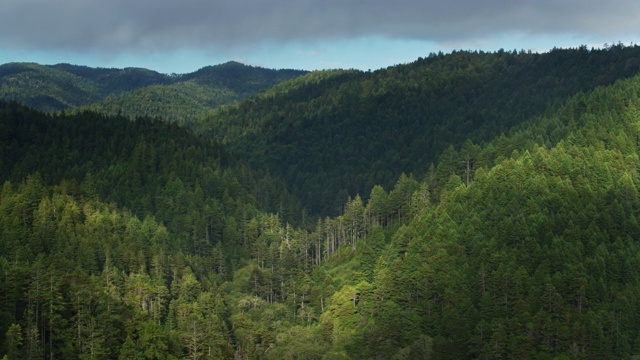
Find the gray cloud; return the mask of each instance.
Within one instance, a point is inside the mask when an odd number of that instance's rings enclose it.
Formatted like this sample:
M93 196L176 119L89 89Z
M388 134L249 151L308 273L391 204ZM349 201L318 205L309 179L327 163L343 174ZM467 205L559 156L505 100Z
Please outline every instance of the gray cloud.
M517 32L527 34L575 34L597 38L609 37L615 42L621 34L637 34L640 21L640 3L636 0L492 0L488 1L472 0L395 0L144 0L0 0L0 46L29 49L56 49L109 52L124 51L151 51L177 48L221 48L237 46L251 46L265 41L278 42L299 42L373 35L395 38L420 39L441 42L475 39L507 32Z

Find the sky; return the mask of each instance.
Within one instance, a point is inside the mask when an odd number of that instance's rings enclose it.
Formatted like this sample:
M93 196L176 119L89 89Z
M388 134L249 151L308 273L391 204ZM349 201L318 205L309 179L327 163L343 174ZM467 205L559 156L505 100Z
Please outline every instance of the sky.
M446 53L456 50L529 50L543 53L555 47L564 48L585 45L596 48L615 43L634 44L640 39L640 1L632 0L303 0L0 0L0 64L9 62L66 63L108 68L142 67L165 73L189 73L202 67L234 60L254 66L308 70L346 68L373 70L412 61L438 51Z

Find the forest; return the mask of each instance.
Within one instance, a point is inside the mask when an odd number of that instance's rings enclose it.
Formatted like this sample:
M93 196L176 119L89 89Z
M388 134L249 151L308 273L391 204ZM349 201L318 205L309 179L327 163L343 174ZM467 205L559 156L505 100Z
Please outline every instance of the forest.
M357 194L367 198L374 185L390 188L402 172L424 176L431 165L435 166L449 145L456 147L468 140L477 144L487 142L532 117L543 115L549 108L562 103L578 92L584 92L636 74L640 68L640 48L620 46L602 50L574 49L556 49L544 54L513 51L501 51L493 53L459 51L449 54L434 54L411 63L371 72L331 72L318 79L317 73L306 74L309 85L296 85L296 91L282 91L218 108L202 121L201 132L208 133L257 168L268 169L286 179L291 191L307 205L311 213L338 215L344 202Z
M252 96L281 82L302 75L305 71L289 70L276 70L250 66L231 61L226 63L202 68L192 73L182 74L163 74L143 68L108 69L67 64L43 65L31 63L11 63L0 65L0 98L11 101L15 101L41 111L49 112L63 110L85 111L90 110L109 115L125 115L132 118L138 117L162 117L165 121L176 122L183 124L192 122L203 116L209 110L219 105Z
M640 357L640 48L617 45L603 50L559 49L543 54L516 52L434 54L413 63L372 72L342 70L305 73L237 102L216 107L192 122L183 124L164 117L106 113L77 106L46 113L9 99L0 101L0 355L7 359L447 359L627 359Z

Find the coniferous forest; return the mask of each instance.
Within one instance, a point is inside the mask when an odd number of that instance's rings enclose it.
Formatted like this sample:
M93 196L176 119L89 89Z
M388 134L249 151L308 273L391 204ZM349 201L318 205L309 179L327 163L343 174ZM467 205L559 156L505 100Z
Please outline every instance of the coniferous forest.
M118 92L120 104L138 104L113 113L98 104L68 103L60 108L36 109L0 91L0 212L0 356L10 359L631 359L640 355L640 47L617 45L600 50L558 49L542 54L513 51L436 53L411 63L371 72L351 70L318 71L280 79L271 85L183 117L169 99L186 99L154 82ZM148 90L172 112L141 113ZM253 78L262 72L250 69L237 79ZM44 76L53 88L62 89L53 77ZM50 69L60 76L61 65Z

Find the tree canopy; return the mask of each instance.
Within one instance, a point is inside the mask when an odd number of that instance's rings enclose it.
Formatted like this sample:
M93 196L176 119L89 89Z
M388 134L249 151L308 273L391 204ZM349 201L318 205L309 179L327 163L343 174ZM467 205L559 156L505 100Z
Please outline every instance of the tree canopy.
M445 144L424 172L404 172L389 163L390 173L398 172L391 185L375 183L367 193L331 192L337 215L314 215L307 209L314 206L287 192L288 177L251 165L231 142L237 128L220 128L219 138L156 119L105 115L93 112L45 114L12 102L0 101L0 355L10 359L53 358L78 359L487 359L510 358L545 359L626 359L640 356L640 226L638 222L640 207L640 74L616 81L562 95L550 105L523 120L486 128L486 138L473 132ZM375 74L335 71L298 78L250 100L255 104L314 90L318 99L328 96L321 84L333 81L347 88ZM606 51L558 50L564 62L584 65L625 56L615 53L635 50L614 47ZM464 56L504 57L505 68L527 56L540 61L542 55L500 52L493 54L457 53L418 60L438 64ZM411 79L398 74L416 64L387 69L380 73L397 72L396 98L412 95L404 88ZM215 110L233 114L249 102ZM349 113L343 94L336 111ZM334 181L333 171L327 166L322 179ZM297 160L295 146L288 160Z

